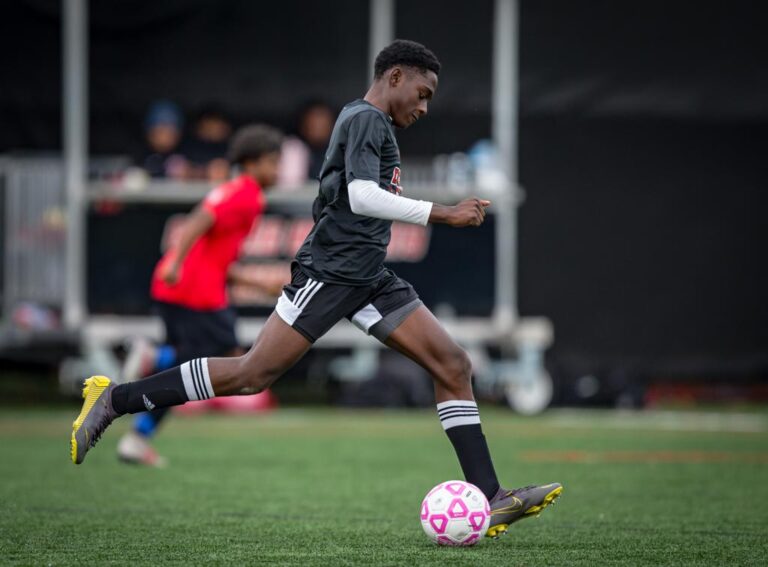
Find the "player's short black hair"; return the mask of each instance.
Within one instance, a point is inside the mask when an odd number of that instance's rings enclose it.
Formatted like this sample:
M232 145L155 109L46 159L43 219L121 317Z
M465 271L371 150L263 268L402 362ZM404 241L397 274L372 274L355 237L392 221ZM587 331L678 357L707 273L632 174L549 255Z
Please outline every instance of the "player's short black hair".
M264 124L255 124L242 127L236 131L229 145L228 158L231 163L240 165L247 160L256 160L266 154L280 151L283 140L283 134L275 128Z
M379 79L386 71L394 66L400 65L412 67L421 70L422 72L431 71L438 75L440 70L441 65L434 53L423 45L417 42L409 40L398 39L385 48L377 55L374 65L374 78Z

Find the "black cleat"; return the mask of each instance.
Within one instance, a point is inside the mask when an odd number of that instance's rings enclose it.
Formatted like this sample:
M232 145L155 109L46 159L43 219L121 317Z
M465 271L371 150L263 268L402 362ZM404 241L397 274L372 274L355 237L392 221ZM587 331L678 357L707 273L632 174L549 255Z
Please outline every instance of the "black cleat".
M558 482L545 485L525 487L511 490L500 488L496 495L490 500L491 514L491 523L485 536L495 538L506 533L512 523L526 517L538 516L541 511L556 500L562 492L563 488Z

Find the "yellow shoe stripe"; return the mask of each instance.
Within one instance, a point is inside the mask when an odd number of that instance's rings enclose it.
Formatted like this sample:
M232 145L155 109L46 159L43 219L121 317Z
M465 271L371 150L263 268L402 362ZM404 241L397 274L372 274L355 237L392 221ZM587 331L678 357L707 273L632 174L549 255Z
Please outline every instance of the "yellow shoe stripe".
M71 455L71 459L73 463L77 464L77 442L76 440L74 430L71 435L70 450Z
M555 500L562 493L563 487L559 486L547 494L544 499L540 505L533 506L524 512L526 515L531 514L536 514L540 512Z
M492 537L492 538L500 536L508 531L508 524L499 524L494 526L490 527L486 533L486 537Z
M84 403L80 413L77 418L73 423L73 432L78 431L87 415L94 405L96 401L104 390L110 385L111 380L104 376L94 376L85 380L84 384L83 393Z
M523 505L523 503L518 497L512 496L514 500L513 504L505 507L496 509L491 511L491 515L503 514L504 513L515 512L521 509Z

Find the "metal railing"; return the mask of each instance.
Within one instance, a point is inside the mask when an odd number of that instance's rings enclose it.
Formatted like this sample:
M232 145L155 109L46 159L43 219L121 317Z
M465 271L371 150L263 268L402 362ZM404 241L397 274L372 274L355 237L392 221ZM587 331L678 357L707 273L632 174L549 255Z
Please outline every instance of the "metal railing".
M24 302L33 302L56 308L62 307L66 272L65 257L66 206L64 191L62 159L49 158L5 159L1 170L4 180L4 254L3 314L7 319L18 304Z
M83 265L75 268L67 261L66 246L66 230L70 220L65 189L64 160L59 157L20 157L0 156L0 196L2 200L0 226L2 233L0 255L2 266L2 310L0 314L0 326L7 328L15 310L21 305L32 304L59 313L64 309L67 273L71 269L84 269ZM91 177L99 178L125 167L129 160L120 156L94 158L90 163Z

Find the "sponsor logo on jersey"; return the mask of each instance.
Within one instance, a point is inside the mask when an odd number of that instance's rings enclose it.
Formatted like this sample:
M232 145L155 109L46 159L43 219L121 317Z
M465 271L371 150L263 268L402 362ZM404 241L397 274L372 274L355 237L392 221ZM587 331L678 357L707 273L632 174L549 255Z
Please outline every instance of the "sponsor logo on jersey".
M145 406L148 411L152 411L156 406L148 399L146 395L143 395L142 397Z
M400 167L395 166L393 170L392 178L390 182L390 191L399 195L402 194L401 177L401 171Z

